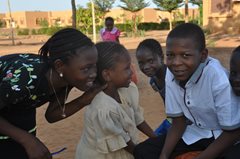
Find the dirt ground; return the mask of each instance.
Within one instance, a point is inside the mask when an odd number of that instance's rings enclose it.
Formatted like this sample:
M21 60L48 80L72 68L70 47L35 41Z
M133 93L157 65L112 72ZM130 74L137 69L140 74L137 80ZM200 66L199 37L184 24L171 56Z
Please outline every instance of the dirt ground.
M45 105L37 109L37 122L38 128L37 135L47 146L51 152L57 151L64 147L68 148L66 150L54 156L54 159L73 159L74 157L75 149L80 137L83 126L83 117L84 109L80 111L72 116L62 121L52 124L47 123L44 117L44 114L46 109L46 105ZM165 52L165 41L168 31L153 31L151 32L147 32L145 37L135 38L120 38L121 43L128 49L131 55L134 64L137 71L138 78L139 80L138 85L140 96L140 104L144 109L144 115L146 120L154 130L158 126L161 121L165 118L163 102L158 93L154 92L148 84L148 79L140 72L136 62L135 55L135 50L140 41L146 38L156 38L161 43ZM42 45L47 39L47 36L26 36L24 37L17 37L16 42L17 46L11 46L11 41L6 37L0 37L0 55L8 54L13 53L21 53L28 52L36 53ZM209 37L212 44L208 47L210 56L212 56L219 59L226 68L229 68L228 64L231 52L233 48L240 44L240 35L228 36L230 35L220 35L222 36ZM74 99L82 93L74 88L70 95L68 100ZM140 134L141 140L147 139L144 135Z

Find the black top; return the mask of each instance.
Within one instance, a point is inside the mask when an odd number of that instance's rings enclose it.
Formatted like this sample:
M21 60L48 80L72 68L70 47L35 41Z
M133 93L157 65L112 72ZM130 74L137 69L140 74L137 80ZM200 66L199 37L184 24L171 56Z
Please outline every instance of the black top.
M49 91L48 82L45 76L45 74L48 68L48 65L40 61L40 57L38 55L30 54L13 54L0 57L0 99L4 104L6 106L0 105L0 116L4 118L14 125L18 127L28 131L35 127L36 123L35 119L36 107L38 107L49 101Z
M155 91L159 92L159 93L165 103L165 85L164 86L160 86L157 81L157 77L156 76L152 76L154 77L151 77L149 82L152 87ZM164 79L165 79L167 67L165 65L164 68ZM165 83L165 81L163 82Z

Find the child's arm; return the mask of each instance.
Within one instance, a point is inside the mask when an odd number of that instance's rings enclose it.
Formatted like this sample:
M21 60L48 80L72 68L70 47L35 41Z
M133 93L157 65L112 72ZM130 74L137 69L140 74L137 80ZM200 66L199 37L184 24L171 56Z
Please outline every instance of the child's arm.
M120 36L116 37L116 42L120 43L119 37Z
M202 152L196 159L205 159L216 158L225 150L229 147L233 145L240 137L240 129L236 129L238 130L228 131L223 131L223 133L210 145L209 145L207 149Z
M133 154L133 151L135 147L135 144L131 141L133 140L129 140L127 143L128 146L124 148L125 150L132 154Z
M147 123L148 122L144 121L138 125L137 124L137 128L147 136L151 138L152 137L156 137L157 136L151 128Z
M52 158L49 151L45 145L37 138L31 134L13 125L6 120L0 116L0 133L3 134L4 134L11 138L18 143L23 146L29 158L30 159L52 159Z
M176 117L172 118L172 125L169 130L167 134L167 136L159 159L168 159L170 156L173 150L177 143L181 138L185 130L187 125L186 124L186 118L183 116L179 117Z

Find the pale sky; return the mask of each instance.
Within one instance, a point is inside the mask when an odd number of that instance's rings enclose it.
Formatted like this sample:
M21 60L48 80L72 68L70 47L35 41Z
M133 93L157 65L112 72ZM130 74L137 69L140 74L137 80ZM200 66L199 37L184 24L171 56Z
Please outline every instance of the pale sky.
M71 0L9 0L10 2L11 10L12 12L17 11L51 11L70 10L71 8ZM0 13L4 13L8 12L8 0L0 0ZM85 6L87 2L91 1L89 0L75 0L77 6L78 5ZM148 7L154 8L156 7L155 3L154 5L151 0L145 0L146 2L150 2L150 6ZM121 3L118 1L120 0L116 0L114 7L116 7L120 5Z

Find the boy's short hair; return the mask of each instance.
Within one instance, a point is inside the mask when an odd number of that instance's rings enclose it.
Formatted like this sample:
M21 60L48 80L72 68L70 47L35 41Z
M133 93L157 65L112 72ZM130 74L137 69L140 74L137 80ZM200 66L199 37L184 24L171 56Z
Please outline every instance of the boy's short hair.
M198 25L190 23L185 23L177 26L169 33L167 39L172 38L191 38L195 44L197 48L199 51L203 51L206 48L205 37L203 30Z
M240 45L233 50L233 54L237 54L235 53L240 54Z
M105 23L106 21L110 21L114 22L114 19L111 17L106 17L105 19Z

